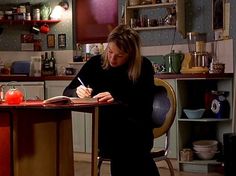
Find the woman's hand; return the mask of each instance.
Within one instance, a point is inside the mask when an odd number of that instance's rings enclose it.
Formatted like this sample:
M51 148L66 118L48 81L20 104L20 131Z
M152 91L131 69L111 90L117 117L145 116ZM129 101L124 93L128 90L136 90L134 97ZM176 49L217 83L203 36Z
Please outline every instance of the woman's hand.
M102 92L98 94L93 97L93 98L97 98L99 102L113 102L114 100L114 99L110 93L111 92Z
M79 98L82 98L91 97L91 94L93 90L91 89L93 88L89 88L82 85L81 85L78 87L77 88L76 92Z

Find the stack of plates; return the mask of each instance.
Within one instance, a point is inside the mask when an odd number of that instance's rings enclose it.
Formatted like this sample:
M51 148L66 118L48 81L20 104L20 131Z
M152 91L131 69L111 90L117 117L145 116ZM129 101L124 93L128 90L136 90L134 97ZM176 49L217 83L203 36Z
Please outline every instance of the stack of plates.
M201 140L197 141L194 141L193 144L193 148L195 152L199 158L204 160L208 160L212 159L215 155L217 152L218 154L218 141L214 140Z

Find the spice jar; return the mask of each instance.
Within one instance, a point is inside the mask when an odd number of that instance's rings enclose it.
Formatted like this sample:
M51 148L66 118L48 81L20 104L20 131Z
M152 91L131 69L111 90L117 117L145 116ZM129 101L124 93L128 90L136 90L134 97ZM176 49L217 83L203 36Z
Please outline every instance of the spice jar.
M181 161L192 161L193 159L193 151L192 150L188 148L184 148L184 149L180 151L180 155Z

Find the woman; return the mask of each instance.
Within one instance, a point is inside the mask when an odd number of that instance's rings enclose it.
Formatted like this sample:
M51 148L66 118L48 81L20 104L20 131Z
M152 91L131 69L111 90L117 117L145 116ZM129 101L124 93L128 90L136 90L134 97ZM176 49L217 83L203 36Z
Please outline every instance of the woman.
M134 30L124 25L119 25L108 35L108 45L103 55L98 55L93 57L88 61L84 65L77 75L65 89L63 95L70 96L77 96L81 98L91 96L101 101L114 102L119 102L119 105L102 107L99 112L100 113L99 126L99 155L111 158L111 172L112 176L122 176L126 175L133 176L158 176L159 174L157 167L150 154L153 144L152 121L151 117L152 111L154 80L152 63L146 58L141 56L140 45L140 39L138 33ZM82 86L78 78L79 78L85 83Z

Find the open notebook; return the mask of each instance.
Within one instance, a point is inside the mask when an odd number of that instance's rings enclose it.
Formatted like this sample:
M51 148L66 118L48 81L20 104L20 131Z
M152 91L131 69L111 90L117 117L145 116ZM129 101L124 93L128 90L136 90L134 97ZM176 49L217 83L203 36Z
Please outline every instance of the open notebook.
M82 98L74 97L60 96L56 96L51 98L50 98L43 101L43 104L85 104L98 103L98 100L95 98Z

